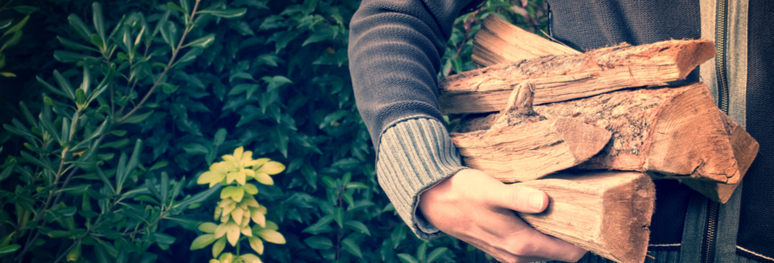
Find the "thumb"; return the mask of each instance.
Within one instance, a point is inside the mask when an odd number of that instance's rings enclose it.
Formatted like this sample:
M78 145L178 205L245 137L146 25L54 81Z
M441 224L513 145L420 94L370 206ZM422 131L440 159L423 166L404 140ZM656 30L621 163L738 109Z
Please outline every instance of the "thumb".
M485 199L489 205L525 213L539 213L545 210L549 203L549 199L547 194L540 190L525 187L521 187L517 185L506 185L499 182L499 186L492 189L494 191L486 191L489 193Z

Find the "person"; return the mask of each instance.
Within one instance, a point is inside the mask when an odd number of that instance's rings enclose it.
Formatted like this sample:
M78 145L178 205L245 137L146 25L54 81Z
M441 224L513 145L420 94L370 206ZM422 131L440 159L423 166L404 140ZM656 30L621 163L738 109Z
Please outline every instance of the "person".
M502 262L528 262L546 260L597 262L598 258L571 244L542 234L525 224L513 212L535 213L547 208L548 199L545 193L538 191L517 191L480 171L464 167L446 131L437 100L437 71L455 19L460 13L474 10L484 3L480 0L363 0L350 25L349 64L358 108L368 128L377 152L376 168L380 184L402 218L418 237L428 239L448 234L473 245ZM774 123L768 120L774 113L774 33L765 22L774 12L774 1L760 0L608 0L584 1L550 0L549 33L556 39L578 50L587 50L626 42L635 45L671 39L708 38L720 43L716 63L706 63L687 77L686 82L703 81L715 93L719 105L760 143L759 154L729 202L719 207L675 180L657 180L656 212L652 220L648 260L663 262L774 262L774 205L768 200L774 181L770 171L774 171Z

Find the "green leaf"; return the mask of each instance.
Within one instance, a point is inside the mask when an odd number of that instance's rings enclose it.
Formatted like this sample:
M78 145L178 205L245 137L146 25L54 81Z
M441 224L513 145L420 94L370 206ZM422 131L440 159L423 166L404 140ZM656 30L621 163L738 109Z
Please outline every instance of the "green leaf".
M15 77L17 76L13 73L9 72L0 72L0 76L1 75L5 77L12 78L10 77Z
M440 258L448 249L445 247L440 247L435 249L428 255L427 259L427 263L431 263Z
M349 238L345 238L342 242L342 247L343 245L344 250L357 257L362 258L362 255L359 247L355 241L353 239Z
M102 170L98 165L96 168L96 173L98 177L102 180L105 185L109 187L107 188L111 191L110 194L114 194L116 193L115 189Z
M371 235L366 225L359 221L350 220L352 221L348 221L343 225L347 228L349 228L358 232L361 233L365 234L369 236Z
M159 232L153 232L153 234L155 238L157 243L168 245L170 245L174 243L176 239L175 237Z
M8 36L6 35L17 33L15 32L19 31L25 26L29 19L29 16L27 16L24 18L18 23L14 26L7 30L0 38L3 37Z
M73 186L69 186L69 187L58 190L57 192L65 192L72 195L81 195L88 190L91 185L89 184L79 184L81 185Z
M175 92L179 87L180 86L170 84L165 82L164 82L160 84L162 88L162 91L167 94L171 94Z
M5 48L13 46L19 43L22 37L23 33L23 31L18 31L14 33L12 37L7 40L0 49L1 50L5 49Z
M10 244L12 245L7 245L0 247L0 255L4 255L12 253L16 251L21 248L21 246L17 244Z
M400 253L396 256L404 263L420 263L417 259L410 255L405 253Z
M139 123L144 121L151 116L154 112L155 111L151 110L142 114L134 114L128 118L127 118L121 123Z
M76 33L84 39L82 40L90 41L92 33L89 28L85 24L76 14L70 14L68 17L68 22L69 24Z
M284 244L287 242L286 241L282 234L274 230L266 228L258 230L254 233L259 236L264 240L271 243L278 244Z
M205 154L209 153L209 150L204 146L198 143L190 143L184 146L183 145L183 150L190 154Z
M75 99L75 97L74 90L69 82L60 74L58 70L54 70L54 76L57 83L62 91L66 94L69 99Z
M273 131L274 142L275 146L285 158L287 158L287 154L289 138L287 133L282 131L281 127L276 125Z
M13 21L13 19L8 19L0 21L0 30L4 29L12 25Z
M99 2L95 2L92 4L93 14L93 21L96 32L100 38L103 42L103 44L106 40L105 35L105 26L104 21L101 4Z
M162 160L156 163L148 169L148 171L152 171L155 170L160 169L167 166L168 165L168 161L164 160Z
M203 53L202 49L197 47L194 47L188 51L175 62L177 64L190 62L196 59L196 57L197 57Z
M393 248L397 248L400 243L406 238L406 228L404 225L400 225L396 227L395 228L392 233L390 238L391 238L393 244Z
M186 11L186 10L176 4L172 2L168 2L167 5L169 7L174 10L178 11L184 14L188 13Z
M340 228L343 228L343 223L345 212L344 208L342 207L337 207L334 211L333 217L334 215L334 220L336 221Z
M283 76L278 76L270 77L266 76L266 77L261 78L261 80L268 84L267 91L267 92L271 92L277 89L282 86L289 84L293 84L293 82L289 79Z
M157 22L156 26L152 34L150 35L155 36L156 36L156 34L165 29L163 29L165 26L171 13L171 9L168 9ZM164 32L163 34L162 32L162 38L163 36Z
M224 236L222 237L216 241L212 248L212 253L214 258L217 258L223 250L225 248L226 242L226 237Z
M96 49L76 42L59 36L57 36L57 38L62 45L67 48L75 50L92 51L98 52L100 51Z
M122 152L119 158L118 165L116 169L115 184L116 182L116 194L120 194L122 191L123 185L128 174L126 167L128 156L124 153Z
M57 130L48 118L42 113L39 113L39 118L41 125L54 139L60 143L60 145L64 144L64 143Z
M167 173L162 171L161 176L161 180L160 193L161 197L160 199L162 204L166 204L169 192L169 177Z
M264 250L264 246L263 241L261 241L258 237L252 236L254 237L248 237L248 241L251 248L257 253L262 255Z
M210 222L205 222L198 226L197 229L205 233L211 233L209 234L215 233L215 231L218 225L215 224ZM213 241L214 243L214 240Z
M309 233L315 235L328 232L332 230L329 225L333 220L333 216L331 215L328 215L321 217L316 223L308 227L301 232L305 233Z
M197 39L183 46L184 47L193 46L191 47L204 48L202 49L207 48L213 44L215 39L215 33L212 33Z
M323 236L316 235L318 236L313 236L308 238L304 240L304 243L308 245L311 248L321 250L329 249L329 248L333 247L332 241L328 238Z
M243 16L246 12L248 10L245 8L239 8L237 9L213 10L202 10L197 12L197 13L202 14L208 14L219 17L231 19L232 18L239 18Z
M158 199L161 200L161 195L156 188L156 185L153 184L151 180L146 178L145 181L145 185L148 190Z
M331 39L334 37L334 33L330 30L319 30L321 31L316 31L312 34L303 42L302 46L306 46L306 45L314 43Z
M216 184L216 185L207 190L203 191L200 192L193 196L189 198L184 199L183 201L172 206L175 208L181 207L185 207L193 203L200 203L208 199L215 193L220 190L221 187L220 184Z
M281 59L274 54L269 53L267 54L263 54L257 57L257 59L259 63L273 67L277 67L278 66L278 62L283 62Z
M29 15L38 10L39 8L31 6L22 5L18 6L15 6L10 8L20 13L25 15Z
M227 130L223 128L218 129L218 130L215 135L214 142L215 146L217 146L222 145L225 141L227 134Z
M189 1L187 0L181 0L179 1L181 5L181 6L184 11L185 15L186 14L190 13L190 8Z
M56 50L55 52L54 50L54 58L58 61L65 63L74 63L92 60L90 61L95 61L99 60L95 57L90 56L81 54L74 53L60 50Z

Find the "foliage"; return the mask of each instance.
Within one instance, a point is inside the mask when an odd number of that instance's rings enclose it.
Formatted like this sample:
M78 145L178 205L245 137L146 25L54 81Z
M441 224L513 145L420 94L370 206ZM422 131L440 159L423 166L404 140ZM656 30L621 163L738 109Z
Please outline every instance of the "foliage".
M122 129L147 120L153 113L153 109L140 113L140 109L155 107L146 102L156 88L168 86L166 75L172 68L191 61L212 43L213 34L203 35L192 41L185 38L195 27L202 27L210 20L245 12L243 8L223 10L217 5L198 11L198 2L192 7L188 6L182 20L184 27L179 34L176 23L169 20L172 11L168 10L157 21L155 27L150 27L141 13L131 13L119 20L111 31L107 31L100 3L93 3L93 27L88 27L77 15L70 15L67 20L81 41L58 37L63 46L71 51L55 51L55 59L67 63L75 63L82 71L80 84L75 89L69 81L75 71L53 72L58 88L41 78L37 79L53 96L44 95L41 113L35 119L24 102L19 105L26 124L14 118L12 125L4 124L5 130L26 140L20 157L8 157L3 167L1 180L12 179L17 187L1 191L3 207L15 206L13 213L3 213L4 231L11 232L3 236L4 247L20 249L15 256L17 262L28 262L27 251L36 250L32 259L58 262L66 257L68 261L77 261L84 250L92 252L98 262L125 261L133 258L152 261L153 255L142 253L154 244L165 250L177 239L163 232L162 221L192 228L197 221L175 217L192 204L207 199L217 187L177 201L186 181L185 177L172 179L163 170L158 178L152 171L165 166L161 161L148 168L141 163L143 154L142 139ZM135 89L139 84L148 87L140 101ZM8 254L14 249L5 249Z
M278 174L285 170L285 166L266 158L253 160L251 151L244 151L243 147L239 147L230 155L223 155L223 161L212 164L207 172L201 174L196 184L209 184L210 188L220 185L227 186L221 190L220 196L222 200L218 202L214 214L214 220L221 220L219 225L209 222L203 223L198 226L198 230L205 233L193 240L190 249L195 250L203 248L213 243L212 254L215 259L210 260L210 263L236 262L240 261L253 263L262 261L254 254L250 253L240 254L241 240L247 240L250 247L258 254L263 254L264 248L262 239L268 242L278 244L285 244L286 240L278 231L276 223L266 220L267 208L259 204L254 197L258 192L258 188L249 182L252 178L264 185L273 185L275 181L269 176ZM236 254L228 253L221 254L227 241L231 246L236 248ZM250 221L256 223L251 228Z
M0 236L21 247L5 256L48 262L62 256L83 261L120 261L127 258L144 262L194 262L211 256L210 251L196 250L189 252L194 226L199 221L209 221L218 204L208 199L219 187L207 189L196 184L217 158L240 145L258 155L287 164L286 175L273 179L274 185L256 184L256 197L266 209L267 229L276 228L267 222L273 221L282 228L287 245L265 244L263 260L281 262L419 262L482 261L484 256L462 242L449 237L427 242L416 239L398 217L377 183L373 165L374 155L368 133L355 106L347 62L348 22L360 3L355 0L235 0L227 6L222 0L182 1L171 3L151 1L105 1L105 16L95 16L84 0L57 0L57 9L42 7L40 11L48 16L46 32L57 32L54 43L39 50L56 49L53 77L38 77L44 98L20 103L15 120L5 125L5 133L13 133L13 140L0 140L9 155L0 168L3 210ZM482 19L494 13L527 28L543 27L542 1L531 1L524 7L515 6L508 0L490 0L482 9L458 18L442 62L444 76L475 68L470 59L473 37ZM49 237L44 229L68 230L53 219L73 217L74 229L87 229L77 239ZM26 215L31 222L40 214L47 214L12 236ZM234 260L238 254L221 252L217 260ZM85 186L85 191L70 195L70 186ZM121 194L110 195L120 176ZM89 223L84 204L97 214ZM111 204L133 190L138 194ZM136 159L134 171L125 168ZM90 16L61 13L59 9ZM32 56L29 61L51 60ZM55 212L63 209L67 213L60 217ZM137 140L143 142L134 155ZM140 209L130 217L130 208Z
M21 14L25 14L26 16L14 24L14 18L6 19L0 19L0 30L5 30L0 36L0 55L0 70L6 66L6 56L3 52L8 48L19 44L22 38L23 30L22 30L29 20L31 13L35 12L37 8L30 6L23 5L9 6L14 0L10 0L7 2L0 4L0 13L7 10L11 9ZM7 77L15 77L15 73L4 71L0 71L0 76Z

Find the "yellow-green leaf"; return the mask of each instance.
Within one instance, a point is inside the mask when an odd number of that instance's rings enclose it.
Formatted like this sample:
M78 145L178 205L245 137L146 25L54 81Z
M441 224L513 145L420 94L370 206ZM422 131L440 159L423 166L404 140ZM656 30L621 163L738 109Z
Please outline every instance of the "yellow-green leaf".
M227 231L226 235L229 242L232 246L236 246L237 241L238 241L240 234L240 227L236 224L232 223L228 223Z
M197 184L209 184L209 188L215 185L224 179L226 175L223 173L215 172L211 171L207 171L207 172L202 173L197 180Z
M266 241L272 243L279 244L283 244L287 243L283 235L276 231L271 229L264 228L259 230L254 234L256 234Z
M258 190L256 186L252 184L245 184L242 186L244 190L247 194L254 195L258 193Z
M254 198L253 196L247 195L249 196L245 196L242 203L246 204L249 207L259 207L260 205Z
M278 174L285 170L285 166L279 162L271 161L264 164L257 169L256 168L256 173L266 173L270 175L273 175Z
M190 250L197 250L205 247L213 243L216 239L214 235L212 234L203 234L205 235L198 236L192 243L190 247Z
M1 75L5 77L15 77L17 76L13 73L9 72L0 72L0 76Z
M211 233L209 234L215 233L215 229L219 226L215 224L210 222L206 222L198 226L198 230L199 230L206 233Z
M261 255L263 254L264 248L263 242L257 237L249 237L248 240L251 248L257 253Z
M228 229L228 223L222 223L216 227L214 234L214 238L219 238L223 237L226 233Z
M254 208L252 208L250 209L251 213L251 217L252 221L259 225L259 226L263 227L267 226L265 225L266 221L265 216L263 213L261 213L260 209Z
M220 239L215 242L212 249L213 257L218 257L225 247L226 242L226 238L225 237L221 237Z
M269 174L258 172L260 173L256 173L254 177L256 181L257 181L262 184L267 185L273 185L274 183L273 179L268 175Z
M253 236L251 228L247 225L243 225L245 226L241 226L240 229L241 234L245 235L246 236L251 237Z
M233 219L236 224L241 225L242 221L242 218L245 211L243 209L239 208L235 208L231 213L231 215Z
M262 262L258 256L251 254L247 253L249 254L244 254L239 257L238 259L242 260L245 263L262 263Z

